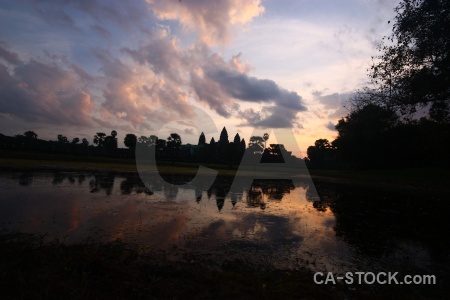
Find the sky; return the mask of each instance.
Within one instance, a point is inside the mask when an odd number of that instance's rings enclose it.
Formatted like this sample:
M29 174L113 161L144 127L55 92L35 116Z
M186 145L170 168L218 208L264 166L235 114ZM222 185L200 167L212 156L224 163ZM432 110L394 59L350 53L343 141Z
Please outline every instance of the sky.
M236 132L248 143L250 136L266 131L271 135L268 143L277 143L276 137L271 130L275 128L289 129L295 135L297 146L285 145L287 149L301 149L292 153L304 158L307 148L320 138L334 139L337 135L334 125L349 112L348 99L368 83L367 73L382 37L390 35L397 1L383 0L166 0L40 0L2 0L0 4L0 133L13 136L32 129L42 139L55 141L58 134L63 134L70 140L75 137L86 138L91 142L96 132L118 131L119 147L123 147L123 139L127 133L165 138L172 132L180 133L183 143L197 144L200 131L205 131L207 143L213 136L217 141L221 130L225 125L231 142ZM217 128L203 128L195 116L199 109L212 119Z

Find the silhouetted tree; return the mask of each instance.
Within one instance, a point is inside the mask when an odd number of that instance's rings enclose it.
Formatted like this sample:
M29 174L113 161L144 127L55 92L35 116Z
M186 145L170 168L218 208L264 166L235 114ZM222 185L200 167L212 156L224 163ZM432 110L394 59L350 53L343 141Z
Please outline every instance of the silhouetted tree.
M117 149L118 145L116 135L117 137L117 132L114 130L113 129L110 136L105 137L103 145L105 148L112 149Z
M257 136L252 136L250 139L249 145L249 149L255 154L262 154L263 152L265 147L264 146L265 141L263 137Z
M26 131L24 134L25 137L31 139L37 139L38 135L33 131Z
M137 144L145 146L148 146L149 144L149 138L145 136L142 136L138 138L137 143Z
M375 91L368 90L370 97L363 97L362 100L366 100L371 103L385 105L391 108L397 108L403 113L415 112L417 107L430 107L429 113L431 118L439 122L450 122L450 36L448 32L450 25L450 0L403 0L395 9L396 15L391 36L385 37L379 47L381 54L376 57L369 74L375 87Z
M133 134L130 133L126 134L126 135L124 139L124 145L129 148L131 149L135 149L137 142L137 136Z
M99 147L104 147L104 143L106 136L106 134L101 132L99 132L94 136L93 143Z
M153 147L157 145L158 139L158 137L154 135L151 135L148 140L150 148L151 147L153 146Z
M67 137L60 134L57 136L57 139L59 143L62 143L65 144L70 142L68 140Z
M83 138L81 144L82 145L86 147L89 146L89 142L88 141L86 138Z
M285 162L285 159L289 159L291 157L291 153L286 150L283 144L270 144L268 148L265 149L263 158L262 162L273 162L280 163Z
M167 149L170 154L176 156L180 153L179 152L182 142L180 135L176 133L171 133L169 137L167 139Z
M166 150L166 140L162 139L158 139L156 145L156 153L163 154Z
M263 136L264 144L264 148L266 148L266 143L269 138L269 134L268 133L264 133Z
M394 127L398 122L398 115L391 110L371 104L353 111L346 117L341 119L336 126L338 133L337 139L332 143L334 147L337 147L339 156L345 161L353 161L359 166L366 166L379 164L381 158L386 156L387 144L385 138L385 133ZM312 163L314 163L313 159L309 157Z
M337 157L335 149L331 143L326 139L319 139L315 141L315 145L308 147L307 152L308 157L312 166L319 168L331 168L336 167L337 161Z
M80 140L78 137L74 137L76 138L73 138L71 143L74 144L78 144Z

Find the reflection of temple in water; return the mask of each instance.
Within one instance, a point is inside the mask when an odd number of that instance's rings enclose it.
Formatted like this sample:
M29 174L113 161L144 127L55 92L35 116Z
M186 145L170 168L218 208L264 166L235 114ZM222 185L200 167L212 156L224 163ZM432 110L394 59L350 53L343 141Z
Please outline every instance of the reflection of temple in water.
M109 172L104 172L94 173L90 175L62 172L54 172L52 184L58 185L64 182L81 185L89 177L89 188L91 193L98 193L102 192L108 195L112 194L116 178L124 178L118 183L121 195L141 194L152 195L156 192L161 192L167 200L173 200L178 197L179 189L179 184L185 184L186 177L174 175L169 184L165 180L168 175L163 178L154 174L149 174L142 178L136 174L120 174ZM244 201L248 207L258 207L262 209L266 208L267 201L281 201L285 195L290 193L295 187L292 181L288 179L284 180L254 180L249 190L242 186L237 189L237 191L230 193L234 178L227 176L218 176L212 186L208 187L199 185L193 186L183 185L183 189L195 189L195 202L201 203L204 191L209 199L214 198L218 211L222 210L226 201L230 201L234 209L239 201ZM24 173L20 177L20 183L25 185L32 182L32 174Z

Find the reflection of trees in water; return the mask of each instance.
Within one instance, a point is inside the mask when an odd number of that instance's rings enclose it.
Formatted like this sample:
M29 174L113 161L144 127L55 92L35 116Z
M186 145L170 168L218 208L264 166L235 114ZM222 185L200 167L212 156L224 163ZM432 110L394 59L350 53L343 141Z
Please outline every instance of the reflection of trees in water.
M266 209L266 204L264 200L265 196L270 200L281 201L285 194L289 194L291 190L296 189L291 179L279 179L277 180L254 180L250 189L247 193L247 207L259 207L262 209Z
M78 184L81 185L82 185L85 180L86 176L85 178L85 175L81 174L78 176Z
M313 207L319 211L324 212L327 210L328 205L324 202L319 200L320 201L314 201L313 203Z
M90 180L89 185L91 189L90 193L96 193L101 191L104 190L107 195L111 195L114 184L115 174L113 173L105 173L101 174L98 174L94 175L94 178Z
M450 210L450 203L439 201L439 197L431 195L412 195L405 192L383 191L376 191L350 186L327 183L316 184L321 200L312 204L319 211L329 207L335 216L336 222L334 229L337 236L342 238L348 243L353 245L363 252L369 255L384 256L394 253L398 249L400 241L408 241L429 247L431 255L435 258L448 261L449 257L448 247L443 247L443 237L450 236L450 227L447 222L447 215Z
M71 174L69 174L67 178L68 178L69 183L74 184L76 180L75 181L75 177Z
M252 187L259 187L264 195L267 195L269 200L282 200L285 194L289 194L291 190L296 189L292 181L288 179L287 180L281 179L279 180L254 180Z
M19 185L23 186L27 186L32 184L33 182L33 173L31 172L24 172L19 175L19 181L18 179Z
M176 185L166 183L164 186L164 195L167 199L172 200L176 198L178 194L178 186Z
M63 183L64 179L68 176L67 175L66 173L56 172L53 175L53 179L52 183L53 185L57 185Z
M54 172L53 175L53 179L52 184L55 185L62 184L66 178L70 184L74 184L77 181L80 186L85 180L85 176L84 174L80 174L76 175L72 173L62 172Z
M153 193L151 190L146 187L142 181L139 176L128 176L121 182L120 186L121 192L124 195L128 195L134 192L138 194L144 193L148 195L152 195Z
M248 207L260 207L261 209L265 209L266 205L264 201L263 193L261 188L253 185L252 186L247 194L247 200L246 202Z

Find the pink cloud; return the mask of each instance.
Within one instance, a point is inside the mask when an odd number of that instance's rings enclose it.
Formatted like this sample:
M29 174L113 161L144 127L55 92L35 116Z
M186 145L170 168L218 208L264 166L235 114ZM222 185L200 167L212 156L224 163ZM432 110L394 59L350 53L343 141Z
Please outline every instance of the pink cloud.
M33 60L15 67L12 74L8 71L4 65L0 64L0 112L9 114L32 121L39 121L44 123L57 124L88 125L92 124L90 116L93 109L93 104L89 93L75 74L55 64L47 64Z
M213 1L207 0L202 0L190 1L188 0L180 1L146 0L151 4L151 8L157 17L164 20L176 20L180 22L184 30L189 31L197 32L200 40L208 45L219 44L223 45L229 42L232 36L231 29L233 25L243 25L250 21L264 12L264 8L261 4L261 0L217 0Z

